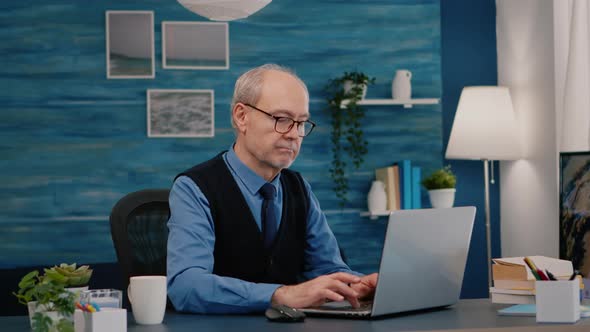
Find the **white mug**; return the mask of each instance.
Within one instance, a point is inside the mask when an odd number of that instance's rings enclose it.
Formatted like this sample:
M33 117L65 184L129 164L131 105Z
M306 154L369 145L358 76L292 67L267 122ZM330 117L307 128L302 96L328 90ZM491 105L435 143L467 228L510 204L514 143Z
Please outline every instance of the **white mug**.
M137 323L147 325L160 324L163 320L166 307L167 295L166 276L137 276L130 278L130 283L128 287L128 297L131 304L134 318Z

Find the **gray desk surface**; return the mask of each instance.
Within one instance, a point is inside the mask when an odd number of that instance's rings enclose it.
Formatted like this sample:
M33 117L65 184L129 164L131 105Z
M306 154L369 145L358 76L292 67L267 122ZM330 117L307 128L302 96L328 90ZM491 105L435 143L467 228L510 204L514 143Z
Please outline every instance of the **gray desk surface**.
M361 320L307 317L303 323L275 323L267 321L263 315L232 316L224 315L196 315L167 312L163 324L148 326L135 325L131 313L128 322L128 331L158 332L207 331L307 331L321 332L330 331L348 332L357 331L369 332L374 331L398 331L451 330L462 329L466 331L487 331L491 328L496 331L590 331L590 319L583 319L575 324L562 325L546 324L537 324L534 317L520 317L498 316L496 310L507 305L492 305L487 298L474 300L461 300L457 305L444 309L413 314L399 315L373 320ZM0 317L0 330L8 332L17 331L27 331L29 327L28 316L13 316L9 317Z

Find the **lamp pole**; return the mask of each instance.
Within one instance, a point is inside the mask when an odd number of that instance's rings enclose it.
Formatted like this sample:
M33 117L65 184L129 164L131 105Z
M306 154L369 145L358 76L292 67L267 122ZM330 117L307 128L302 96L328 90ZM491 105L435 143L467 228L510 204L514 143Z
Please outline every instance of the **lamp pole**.
M492 279L491 256L491 238L490 215L489 192L489 184L488 159L482 159L484 168L484 179L485 201L485 210L486 232L487 254L487 263L486 263L488 275L488 286L492 288Z

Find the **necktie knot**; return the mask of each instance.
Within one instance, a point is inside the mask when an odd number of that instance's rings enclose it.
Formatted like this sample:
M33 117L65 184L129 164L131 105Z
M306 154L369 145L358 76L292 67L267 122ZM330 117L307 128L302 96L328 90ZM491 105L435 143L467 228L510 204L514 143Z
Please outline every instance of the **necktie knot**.
M259 191L264 199L266 200L270 200L274 199L275 194L276 190L274 186L273 185L269 183L265 183L260 189Z

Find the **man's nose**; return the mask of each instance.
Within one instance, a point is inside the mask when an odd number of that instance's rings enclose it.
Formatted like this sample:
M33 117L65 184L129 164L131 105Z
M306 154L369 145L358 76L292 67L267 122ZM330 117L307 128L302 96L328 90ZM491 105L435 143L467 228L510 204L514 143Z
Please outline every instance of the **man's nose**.
M287 137L294 139L295 139L299 138L298 127L299 126L295 123L294 123L291 129L283 135L289 136Z

